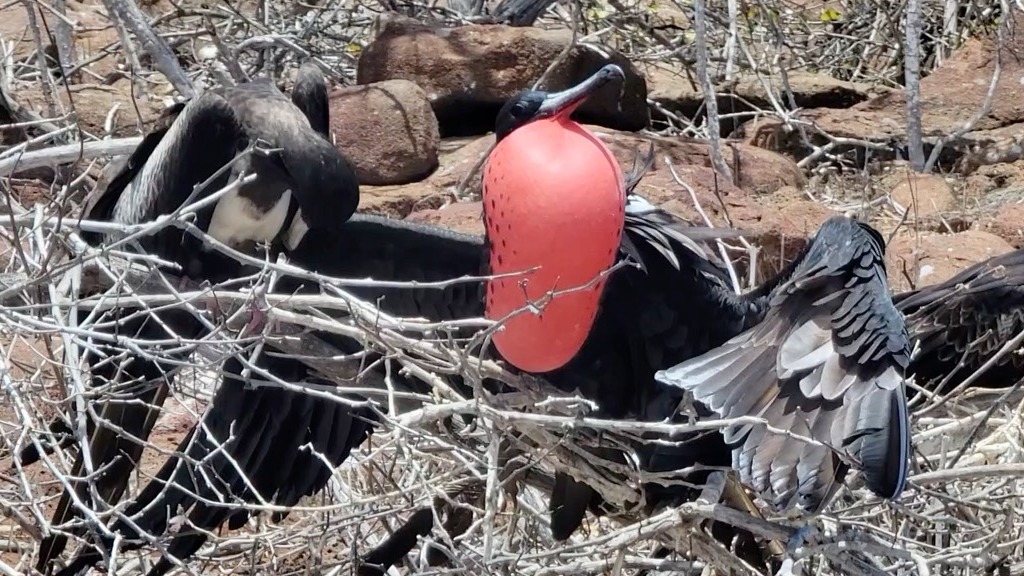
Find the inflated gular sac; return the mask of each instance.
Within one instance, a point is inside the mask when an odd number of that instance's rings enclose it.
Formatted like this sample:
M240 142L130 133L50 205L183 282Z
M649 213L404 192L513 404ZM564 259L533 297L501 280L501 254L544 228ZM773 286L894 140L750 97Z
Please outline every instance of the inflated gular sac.
M488 319L500 320L534 302L543 309L519 313L509 318L493 340L503 358L521 370L537 373L559 369L577 354L591 330L605 281L594 281L614 264L624 224L625 192L621 170L610 150L596 136L567 118L557 117L531 122L500 141L490 156L484 171L483 196L485 222L490 245L491 274L516 274L488 282L486 305ZM550 297L551 292L573 290Z

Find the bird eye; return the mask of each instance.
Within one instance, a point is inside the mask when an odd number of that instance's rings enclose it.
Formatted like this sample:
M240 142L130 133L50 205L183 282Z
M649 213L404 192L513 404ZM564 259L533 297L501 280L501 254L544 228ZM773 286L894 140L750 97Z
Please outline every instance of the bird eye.
M518 117L522 116L527 113L526 107L522 102L515 104L512 109L511 113L514 117Z

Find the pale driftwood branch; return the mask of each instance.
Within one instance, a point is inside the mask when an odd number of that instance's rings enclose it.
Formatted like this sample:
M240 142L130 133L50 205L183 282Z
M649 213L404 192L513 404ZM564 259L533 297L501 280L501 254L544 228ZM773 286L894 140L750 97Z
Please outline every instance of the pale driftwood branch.
M115 156L131 154L141 141L141 137L124 138L100 141L68 144L49 148L18 153L0 154L0 177L9 176L19 171L43 167L49 167L76 162L80 160L89 160L105 156Z
M193 98L196 94L192 82L181 68L174 53L164 40L154 32L136 3L130 0L104 0L104 4L108 11L117 15L118 20L135 35L146 51L151 56L154 65L178 91L184 98Z
M920 82L921 78L920 59L921 12L921 0L908 0L906 10L905 51L904 59L906 95L907 127L907 141L910 164L915 171L922 172L925 167L925 161L922 136L921 95Z

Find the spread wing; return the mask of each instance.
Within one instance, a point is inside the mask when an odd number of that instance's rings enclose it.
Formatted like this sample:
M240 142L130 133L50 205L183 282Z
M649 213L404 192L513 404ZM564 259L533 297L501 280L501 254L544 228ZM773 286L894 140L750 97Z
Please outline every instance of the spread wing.
M376 416L369 406L356 406L273 385L250 387L242 375L243 364L231 357L223 369L225 375L201 423L203 428L194 428L174 452L188 458L171 457L125 512L134 523L119 521L111 529L124 535L122 550L138 546L138 532L161 536L169 531L169 520L180 513L190 522L170 540L168 552L185 561L206 542L208 534L223 525L235 530L247 521L253 510L208 504L212 502L258 504L269 502L286 508L326 487L333 472L369 434ZM482 239L420 225L378 217L357 215L335 232L312 230L293 255L303 266L335 277L434 282L478 274L485 254ZM392 315L425 317L437 321L483 316L481 282L452 283L442 288L390 288L360 287L352 290ZM333 383L311 376L300 361L263 354L256 364L286 382L310 382L330 387ZM57 576L73 576L102 559L98 551L87 547ZM347 354L364 350L360 342L328 334L317 334ZM285 293L318 291L318 285L304 285L301 280L286 277L277 287ZM358 385L383 388L384 369L373 369ZM394 372L391 376L397 387L417 387L416 380ZM154 576L166 573L175 566L163 557L148 574ZM365 397L345 396L351 401L365 403ZM277 520L287 513L275 513Z
M812 513L825 504L840 484L850 463L863 471L870 489L885 497L896 497L905 486L909 454L909 423L903 381L910 354L909 339L902 318L891 302L885 277L883 240L875 231L850 219L832 218L824 224L790 278L773 291L764 321L709 353L657 374L658 381L692 391L695 398L725 418L759 416L782 434L758 424L733 425L725 431L725 440L733 446L733 464L743 480L779 509L796 506Z
M898 310L903 313L912 341L916 341L916 349L909 370L917 383L937 393L953 388L991 359L1005 345L1024 329L1024 250L1017 250L976 264L944 282L896 295L893 299ZM979 387L996 388L1013 386L1024 374L1024 358L1012 352L1005 355L972 384Z

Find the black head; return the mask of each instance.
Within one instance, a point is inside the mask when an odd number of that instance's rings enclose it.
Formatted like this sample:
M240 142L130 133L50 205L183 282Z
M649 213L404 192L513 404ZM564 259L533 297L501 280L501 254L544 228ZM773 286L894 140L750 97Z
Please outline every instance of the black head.
M309 134L303 141L284 146L280 153L280 162L290 179L293 192L303 210L303 217L311 227L332 229L346 222L356 210L359 200L359 184L353 164L327 140L317 135Z
M518 94L506 102L498 113L495 126L496 141L499 141L518 128L533 121L556 116L568 116L598 89L612 80L624 81L625 75L623 71L618 65L607 64L582 82L561 92L550 93L534 90L528 90Z
M329 139L329 111L328 94L326 81L321 71L313 61L309 60L302 64L298 72L291 96L292 102L300 109L310 122L311 127L323 136Z

